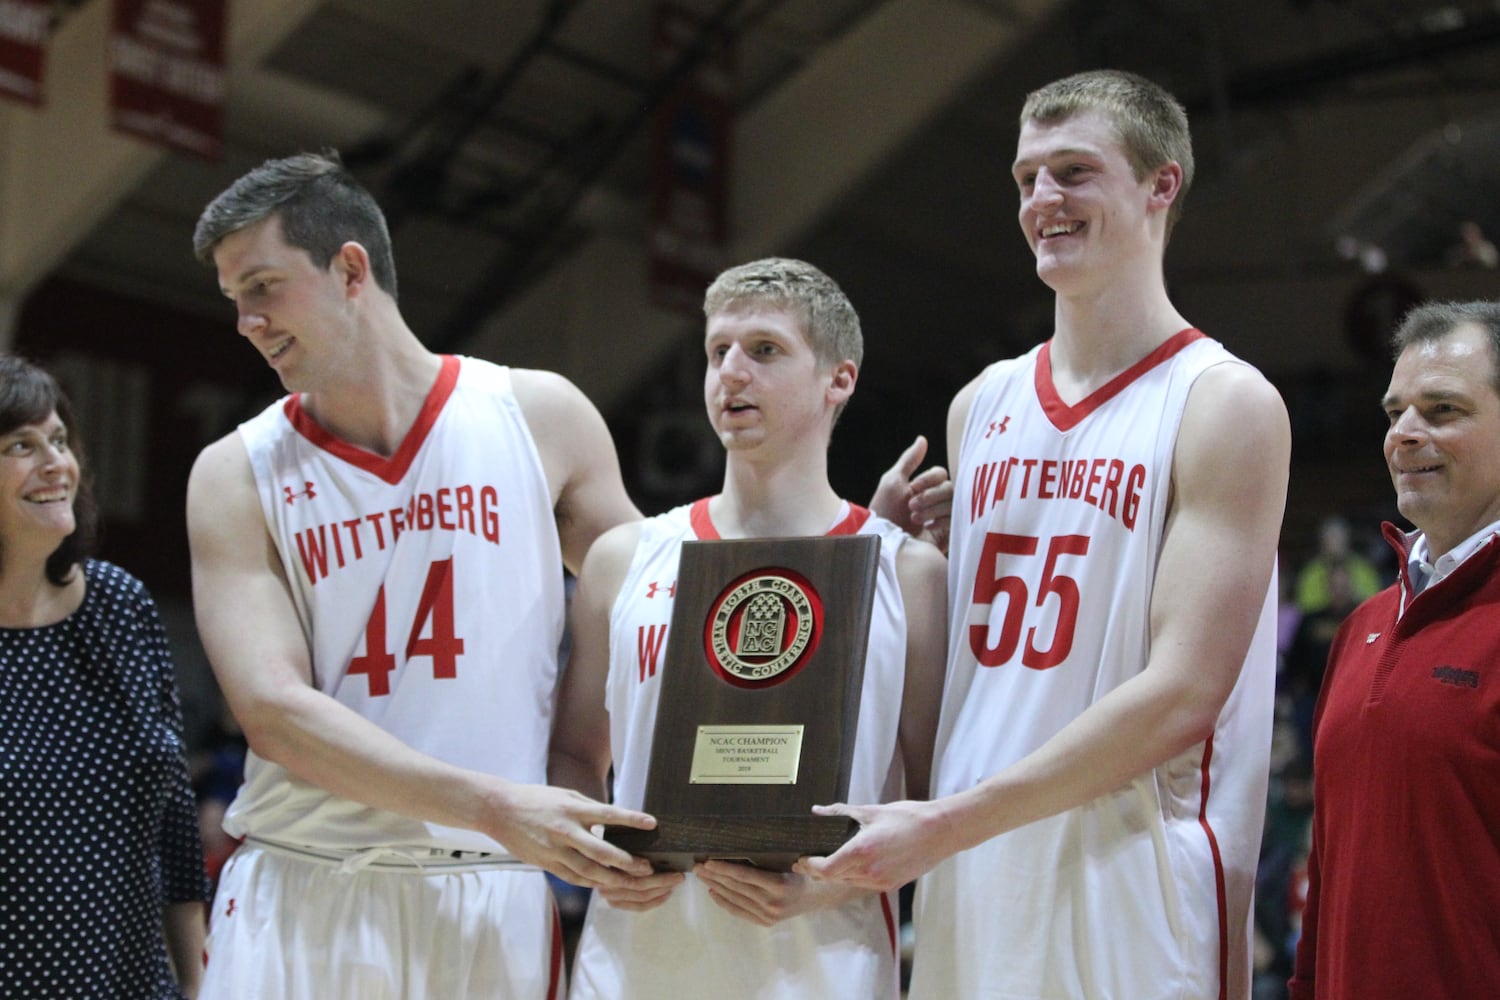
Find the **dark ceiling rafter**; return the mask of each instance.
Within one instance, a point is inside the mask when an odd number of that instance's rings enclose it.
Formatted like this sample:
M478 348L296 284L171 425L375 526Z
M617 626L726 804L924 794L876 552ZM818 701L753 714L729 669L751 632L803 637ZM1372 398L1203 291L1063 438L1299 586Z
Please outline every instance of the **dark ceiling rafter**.
M1440 75L1447 72L1440 59L1500 45L1500 11L1488 9L1471 14L1454 23L1399 22L1379 37L1339 47L1299 59L1253 67L1232 74L1225 83L1228 103L1237 110L1323 100L1330 89L1362 78L1424 64ZM1185 101L1189 112L1212 110L1213 98L1199 95Z
M949 0L1025 26L1018 43L893 151L785 250L823 260L898 328L927 324L937 288L956 342L1002 321L1028 332L1043 311L1027 254L1006 223L1015 209L1002 164L1015 139L1014 115L1027 89L1067 72L1107 64L1138 70L1166 84L1192 106L1199 147L1199 179L1172 264L1174 282L1210 298L1226 287L1348 272L1351 265L1332 251L1332 225L1363 209L1371 240L1393 226L1392 267L1402 244L1416 245L1418 221L1431 228L1417 268L1442 267L1433 251L1469 204L1493 239L1500 231L1500 183L1487 164L1500 162L1500 144L1478 128L1500 99L1500 2L1486 0ZM223 307L181 243L204 202L256 161L298 149L336 146L393 217L403 270L402 306L422 335L459 348L596 234L612 240L639 237L650 180L647 94L663 68L646 63L653 5L601 0L458 4L405 0L326 0L236 77L226 117L228 156L219 164L164 158L67 257L64 274L219 318ZM737 39L736 98L742 115L883 7L919 8L920 0L746 0L728 28ZM65 25L104 3L58 0L54 9ZM921 295L887 293L890 274L920 274ZM675 0L707 16L722 0ZM527 360L560 365L550 347ZM469 348L483 351L508 339L499 335ZM1442 145L1444 125L1464 142ZM531 39L529 62L515 61Z
M1248 139L1238 117L1249 111L1281 111L1302 104L1334 105L1405 99L1433 102L1435 131L1450 123L1442 105L1449 94L1496 89L1500 72L1455 65L1457 59L1500 48L1500 7L1471 5L1465 10L1456 5L1444 9L1441 15L1371 17L1372 35L1292 59L1272 60L1226 72L1221 42L1205 17L1194 26L1204 37L1203 85L1183 95L1191 119L1210 123L1218 156L1199 157L1205 181L1218 170L1233 169L1234 155ZM1457 221L1468 218L1480 220L1488 233L1500 229L1500 179L1474 169L1473 161L1500 162L1500 138L1486 128L1483 138L1466 136L1466 151L1430 149L1406 171L1391 171L1372 188L1352 195L1325 237L1325 246L1304 248L1314 255L1329 253L1338 237L1351 236L1381 247L1392 267L1436 262L1453 242ZM1159 14L1162 0L1142 0Z
M475 332L479 325L517 292L531 283L568 244L569 220L580 199L648 123L659 106L685 78L701 66L708 57L741 27L735 20L747 0L724 0L712 14L701 21L693 38L673 65L649 83L628 114L608 124L585 160L560 183L554 198L533 198L533 208L522 217L515 237L499 249L486 269L428 340L432 350L451 350ZM786 0L764 0L749 16L758 17ZM538 177L536 187L540 189L545 179Z
M466 141L489 120L536 61L554 51L553 38L584 0L552 0L540 23L509 62L488 77L471 67L465 67L430 106L404 123L395 140L376 142L350 156L351 167L369 167L389 158L392 162L380 196L391 226L397 227L409 212L440 211L452 195L454 165ZM511 199L500 183L488 193L492 203L503 203Z
M1476 221L1491 238L1500 230L1500 113L1485 118L1464 120L1434 127L1433 131L1390 165L1375 182L1353 195L1348 205L1330 222L1328 238L1351 237L1363 244L1379 248L1391 268L1439 264L1458 241L1458 223Z

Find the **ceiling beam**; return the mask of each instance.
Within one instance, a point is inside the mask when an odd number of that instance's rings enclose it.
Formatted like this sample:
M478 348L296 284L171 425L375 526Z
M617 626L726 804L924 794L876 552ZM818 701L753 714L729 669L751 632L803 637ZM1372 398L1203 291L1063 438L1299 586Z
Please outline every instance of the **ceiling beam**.
M1055 0L1020 0L1003 14L959 0L889 0L843 35L816 51L814 58L742 116L734 131L731 199L736 235L731 252L739 260L781 251L834 207L847 193L1012 46L1022 41ZM614 233L588 239L548 273L504 303L503 311L477 319L463 349L482 356L569 372L602 409L615 407L674 341L698 322L654 307L649 301L644 233L625 239ZM597 356L601 344L620 347L604 362Z

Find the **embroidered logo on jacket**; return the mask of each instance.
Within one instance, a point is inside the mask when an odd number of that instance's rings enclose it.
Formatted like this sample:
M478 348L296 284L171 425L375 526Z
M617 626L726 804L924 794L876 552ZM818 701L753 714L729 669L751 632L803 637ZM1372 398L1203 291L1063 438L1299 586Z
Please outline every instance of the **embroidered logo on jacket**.
M1475 689L1479 687L1480 674L1476 671L1445 665L1433 669L1431 676L1441 683L1453 686Z

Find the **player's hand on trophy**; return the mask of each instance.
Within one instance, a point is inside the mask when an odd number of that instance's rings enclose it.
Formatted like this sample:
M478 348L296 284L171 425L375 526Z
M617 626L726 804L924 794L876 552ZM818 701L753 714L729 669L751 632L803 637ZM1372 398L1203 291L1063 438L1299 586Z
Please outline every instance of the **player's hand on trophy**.
M946 469L941 466L933 466L920 473L915 473L929 450L926 438L919 435L880 479L869 506L873 511L905 529L910 535L929 541L946 554L953 500L953 485Z
M861 824L859 831L835 853L825 858L802 858L793 867L793 871L817 880L839 882L871 891L888 891L898 888L925 873L954 851L945 845L943 821L932 814L929 802L900 801L879 805L856 805L840 804L813 807L816 814L849 816Z
M771 872L742 863L726 861L708 861L695 864L694 872L707 888L711 899L722 908L740 918L767 927L800 914L838 906L865 892L849 886L830 882L818 883L798 874Z
M635 912L642 912L653 909L665 902L685 877L681 872L661 872L642 878L632 880L621 886L602 887L597 891L613 908Z
M540 785L504 783L492 803L489 832L518 859L549 872L573 884L591 888L619 887L641 879L667 880L653 874L650 862L634 857L603 839L591 829L599 825L618 825L652 830L656 821L646 813L603 804L572 790Z

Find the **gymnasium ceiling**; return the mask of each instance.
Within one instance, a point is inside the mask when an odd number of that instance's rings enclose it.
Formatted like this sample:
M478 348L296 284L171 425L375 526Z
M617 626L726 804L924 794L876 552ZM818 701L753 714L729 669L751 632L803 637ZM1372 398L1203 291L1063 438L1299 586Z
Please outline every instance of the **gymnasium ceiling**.
M1275 304L1281 284L1344 280L1359 270L1347 247L1378 245L1392 271L1437 268L1465 218L1500 235L1500 2L1475 0L680 0L705 19L701 50L733 38L737 113L754 127L736 133L736 171L781 171L780 190L736 197L755 211L734 221L736 254L799 254L823 266L846 287L865 319L872 373L862 385L894 419L902 384L931 386L932 400L944 400L981 359L1036 342L1051 315L1014 223L1015 196L1008 174L1018 108L1027 89L1080 68L1116 65L1165 82L1190 107L1200 173L1168 258L1170 281L1189 298L1200 325L1236 335L1243 302ZM216 164L178 155L162 158L65 257L58 274L229 322L227 307L186 248L196 213L220 188L264 157L335 145L386 206L393 222L404 312L434 348L553 360L522 336L478 337L603 241L644 244L653 106L686 62L663 68L650 60L654 4L632 0L323 0L229 81L226 155ZM571 347L561 366L616 411L656 369L620 361L620 330ZM890 142L835 132L822 147L798 132L801 116L859 119L863 134L891 126ZM799 203L795 222L773 225L765 219L802 174L828 186ZM1269 369L1289 354L1224 338ZM670 339L649 341L658 366ZM690 340L693 321L681 317L673 327ZM1333 347L1306 363L1338 362ZM919 86L953 69L942 88Z

